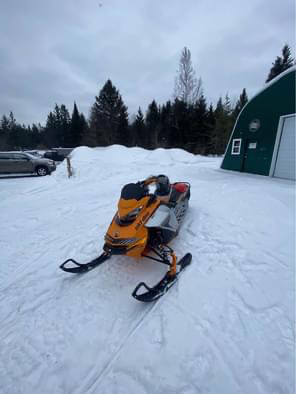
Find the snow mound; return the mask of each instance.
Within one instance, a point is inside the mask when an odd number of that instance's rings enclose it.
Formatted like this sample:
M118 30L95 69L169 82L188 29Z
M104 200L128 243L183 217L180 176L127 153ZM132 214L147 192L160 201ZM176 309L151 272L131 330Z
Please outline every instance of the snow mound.
M159 148L153 151L146 150L138 147L130 148L118 145L114 145L104 148L91 148L83 146L77 148L72 151L70 157L71 163L73 170L74 179L82 178L89 179L100 176L104 177L108 171L113 173L113 169L119 166L125 166L134 163L138 165L139 172L142 173L141 169L145 169L153 163L157 166L166 166L172 168L176 165L181 164L192 164L204 162L213 162L213 160L198 156L192 154L180 149L167 149ZM53 175L57 180L67 179L67 164L65 159L61 164L59 164L56 171ZM143 177L151 175L151 171L147 170L143 172ZM158 169L155 173L157 175L162 172ZM165 170L170 173L170 169Z

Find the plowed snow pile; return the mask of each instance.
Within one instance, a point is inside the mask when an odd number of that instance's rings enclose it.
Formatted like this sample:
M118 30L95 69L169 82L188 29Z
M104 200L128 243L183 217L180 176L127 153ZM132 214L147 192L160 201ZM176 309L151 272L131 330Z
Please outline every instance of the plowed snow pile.
M66 163L60 164L54 174L45 178L31 177L0 180L0 392L4 394L113 393L149 394L240 393L292 394L294 390L294 355L295 226L295 183L280 179L221 171L219 167L222 159L194 156L181 150L166 150L146 151L141 148L111 147L93 149L82 147L72 152L73 178L67 179ZM58 267L65 259L72 257L81 262L86 262L101 253L104 234L115 212L122 185L159 174L167 174L172 181L188 181L192 184L190 206L179 236L171 245L179 257L190 251L194 259L175 287L155 304L142 304L131 298L131 292L141 280L153 286L162 276L166 267L148 260L132 260L121 256L113 257L107 263L84 275L76 276L61 271Z

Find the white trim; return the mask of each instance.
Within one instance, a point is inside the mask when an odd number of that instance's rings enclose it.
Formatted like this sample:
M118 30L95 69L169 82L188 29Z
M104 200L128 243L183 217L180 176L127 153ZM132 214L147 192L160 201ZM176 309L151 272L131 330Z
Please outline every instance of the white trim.
M241 144L242 140L241 138L237 139L233 139L232 142L232 147L231 154L234 155L240 155L241 148ZM239 141L239 145L234 146L236 145L234 144L238 141ZM238 147L238 152L236 152L234 151L236 147L237 149Z
M290 114L281 116L279 119L279 121L277 131L276 139L274 147L272 159L270 167L269 176L273 177L274 175L276 164L279 147L282 133L284 123L285 119L291 117L295 117L296 115L296 113L292 114Z
M284 76L290 73L291 72L295 72L296 70L296 65L291 67L290 67L286 70L280 74L278 75L270 81L264 85L262 89L261 89L251 98L249 102L259 95L260 94L265 90L269 88L269 87L275 83Z

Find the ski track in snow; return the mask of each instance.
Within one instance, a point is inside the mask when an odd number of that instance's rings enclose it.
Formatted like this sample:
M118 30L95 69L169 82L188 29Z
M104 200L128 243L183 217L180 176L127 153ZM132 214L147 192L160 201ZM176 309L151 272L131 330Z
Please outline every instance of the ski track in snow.
M74 179L67 179L64 162L51 177L39 178L0 179L0 215L5 226L0 229L0 341L0 375L1 389L5 394L28 393L152 393L264 393L292 394L294 386L294 365L295 323L294 319L295 231L292 219L295 215L295 191L292 182L242 174L228 173L219 169L220 159L194 156L180 150L165 151L160 149L151 152L115 146L96 150L77 148L73 159ZM122 257L114 258L84 276L67 275L59 270L58 265L69 256L83 262L95 257L101 250L104 234L115 212L120 189L124 184L158 173L167 173L172 181L184 180L192 183L192 195L188 212L179 236L172 244L178 256L188 252L193 253L193 262L185 271L176 285L157 303L146 305L133 300L130 295L136 284L143 280L150 284L156 283L163 274L163 268L153 262L145 263Z
M96 385L97 390L100 383L108 373L112 367L112 366L116 361L123 349L129 340L136 332L141 326L152 312L154 311L157 306L161 301L157 302L159 303L155 303L146 307L147 311L143 313L136 323L128 332L123 338L118 347L114 353L99 374L96 373L97 367L95 366L93 367L89 375L83 384L76 393L81 393L92 392L93 385Z

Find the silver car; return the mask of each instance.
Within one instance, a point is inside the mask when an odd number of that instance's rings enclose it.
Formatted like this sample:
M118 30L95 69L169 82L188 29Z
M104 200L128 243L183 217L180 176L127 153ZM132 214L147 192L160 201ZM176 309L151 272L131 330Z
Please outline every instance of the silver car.
M52 173L56 168L55 162L52 160L37 157L28 153L22 152L0 152L0 174L7 174L30 173L36 173L40 176L44 176Z

